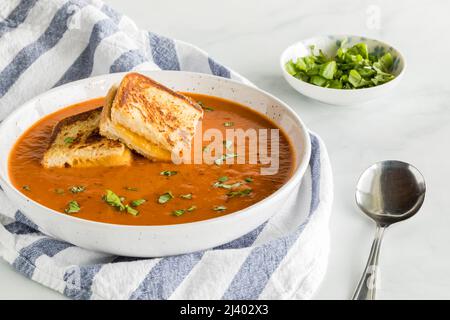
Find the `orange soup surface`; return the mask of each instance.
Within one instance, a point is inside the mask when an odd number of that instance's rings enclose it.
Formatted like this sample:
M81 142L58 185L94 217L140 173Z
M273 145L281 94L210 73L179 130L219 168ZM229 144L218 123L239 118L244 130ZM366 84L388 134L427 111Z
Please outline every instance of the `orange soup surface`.
M280 188L291 176L295 165L293 151L288 139L283 131L279 130L279 169L275 175L261 175L261 168L269 166L259 162L255 164L181 164L154 162L133 153L133 165L117 167L71 168L60 168L44 169L40 162L49 144L53 127L62 119L103 105L104 99L98 98L64 108L41 119L22 135L11 152L9 160L9 175L14 186L29 198L64 215L70 201L77 201L81 210L70 214L80 218L101 222L126 225L167 225L198 221L218 217L243 209L264 199ZM235 102L216 97L198 94L184 93L202 104L205 110L202 125L203 131L213 127L222 131L225 138L225 129L280 129L269 118ZM103 200L106 190L110 190L121 197L124 204L130 204L135 200L146 200L133 208L139 212L136 216L111 206ZM159 203L160 196L169 192L173 196L165 203ZM81 186L82 191L73 193L70 189ZM211 141L202 141L203 150ZM163 171L172 171L172 175L162 175Z

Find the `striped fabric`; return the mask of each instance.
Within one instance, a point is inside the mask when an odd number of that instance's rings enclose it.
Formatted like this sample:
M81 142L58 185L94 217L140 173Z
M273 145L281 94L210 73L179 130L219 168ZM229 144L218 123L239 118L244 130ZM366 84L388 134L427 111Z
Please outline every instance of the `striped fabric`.
M60 292L73 299L302 299L311 297L321 280L326 269L329 245L328 223L333 195L331 170L325 146L316 135L312 134L312 156L301 186L269 221L246 235L229 243L209 250L164 258L142 259L113 256L89 251L49 237L39 231L38 227L14 206L0 189L0 255L22 274L31 279ZM0 121L16 107L30 98L55 86L86 77L115 72L156 69L196 71L247 82L244 78L213 60L203 51L191 45L152 33L139 30L131 20L97 0L3 0L0 5Z

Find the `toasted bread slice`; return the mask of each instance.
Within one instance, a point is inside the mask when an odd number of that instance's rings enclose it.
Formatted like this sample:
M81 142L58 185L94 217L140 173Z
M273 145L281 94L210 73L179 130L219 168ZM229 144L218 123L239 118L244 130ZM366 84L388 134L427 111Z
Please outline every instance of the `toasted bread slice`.
M100 123L100 134L109 138L122 141L130 148L150 159L158 161L169 161L173 153L183 149L189 149L197 124L204 114L201 107L191 99L173 91L145 76L135 73L129 73L123 79L118 88L112 87L107 96Z
M41 162L45 168L62 167L82 167L105 166L114 166L127 165L131 164L132 158L131 151L123 144L117 141L107 139L99 134L99 125L102 107L93 110L85 112L66 118L61 121L54 127L50 144Z

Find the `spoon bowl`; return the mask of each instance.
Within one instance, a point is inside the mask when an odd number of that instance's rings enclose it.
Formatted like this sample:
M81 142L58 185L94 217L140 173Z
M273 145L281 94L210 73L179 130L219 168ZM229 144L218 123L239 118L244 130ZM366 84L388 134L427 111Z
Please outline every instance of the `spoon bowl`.
M362 277L353 296L353 300L370 300L374 299L377 285L378 261L381 244L385 229L392 224L410 218L418 212L424 202L426 189L425 181L418 169L407 163L399 161L388 160L377 163L368 168L361 176L358 182L355 196L357 205L362 211L376 222L376 231L370 254Z
M361 176L358 183L355 196L358 207L367 215L381 225L389 225L410 218L418 212L424 201L426 189L425 181L419 170L410 164L404 162L388 160L377 163L368 168Z

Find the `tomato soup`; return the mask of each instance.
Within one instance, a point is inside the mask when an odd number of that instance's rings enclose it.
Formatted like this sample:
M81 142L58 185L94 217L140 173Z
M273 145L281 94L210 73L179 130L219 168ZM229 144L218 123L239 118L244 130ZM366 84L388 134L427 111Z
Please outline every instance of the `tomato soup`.
M279 130L279 163L277 173L270 175L261 175L261 168L268 166L260 162L254 163L234 164L221 163L181 164L153 162L134 153L132 165L119 167L61 168L44 169L40 162L50 142L52 130L57 123L67 117L102 106L104 102L104 98L98 98L64 108L41 119L22 135L12 150L9 160L9 175L14 186L29 198L62 214L68 214L81 218L101 222L125 225L167 225L191 222L214 218L240 210L252 205L274 193L291 177L295 163L293 151L288 138L283 131ZM237 103L217 97L198 94L185 93L204 107L202 130L214 128L224 132L229 128L244 129L279 129L276 124L265 116ZM105 201L106 190L110 190L120 197L122 202L133 206L136 214L131 214L125 210L119 210ZM69 204L74 201L80 206L75 212L67 213ZM202 140L203 150L207 149L210 142Z

